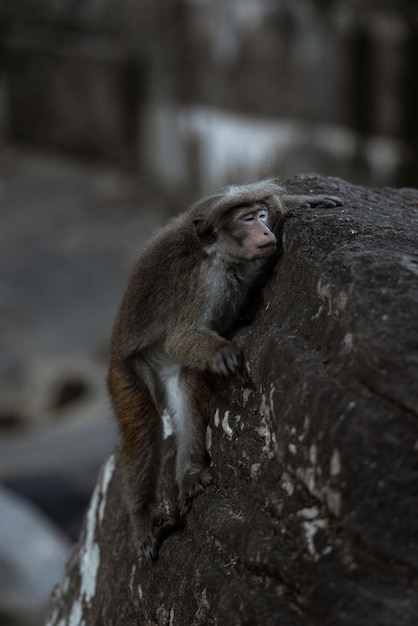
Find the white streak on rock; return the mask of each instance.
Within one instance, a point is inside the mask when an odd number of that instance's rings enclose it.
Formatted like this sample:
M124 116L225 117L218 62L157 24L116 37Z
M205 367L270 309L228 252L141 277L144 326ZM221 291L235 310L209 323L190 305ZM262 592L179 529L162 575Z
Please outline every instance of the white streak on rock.
M106 502L106 497L109 484L112 477L115 465L115 458L113 453L109 458L104 468L102 477L101 486L101 499L99 511L99 521L102 522L104 514Z
M251 465L250 472L251 477L253 480L258 478L260 472L261 466L261 464L259 463L255 463Z
M326 520L316 519L317 520L303 522L303 528L304 528L308 551L316 562L320 557L316 550L314 542L314 537L320 528L325 528L327 524Z
M212 447L212 430L210 426L208 426L206 430L205 438L206 446L207 451L210 452Z
M341 494L338 492L328 487L325 490L325 496L326 502L329 508L333 514L338 518L341 514Z
M317 446L314 444L313 443L310 447L309 452L309 458L310 462L314 465L316 465L317 459Z
M341 470L341 460L339 451L336 449L334 449L330 462L330 472L331 476L337 476L340 474Z
M83 612L82 606L79 600L76 600L73 605L70 613L68 619L68 626L83 626L85 623L84 619L82 619L82 610Z
M297 450L296 446L292 443L288 444L289 453L296 455L297 451Z
M243 406L245 407L251 394L251 390L249 389L243 389L242 393L243 397Z
M309 507L301 509L297 512L298 517L302 517L305 519L310 520L314 519L318 516L319 512L318 508L316 506L310 507Z
M353 334L351 333L346 333L342 341L342 349L343 353L348 353L352 351L353 349Z
M262 453L269 459L273 457L277 449L277 441L273 426L274 406L274 401L273 399L275 388L274 384L270 384L270 389L269 396L263 393L261 396L261 407L260 405L261 421L260 426L256 429L259 435L264 438L265 444L262 449Z
M100 551L99 546L95 541L95 533L97 524L101 523L104 513L107 489L114 470L115 460L112 454L103 469L101 479L97 484L92 497L86 520L86 533L84 543L80 551L79 561L80 581L80 603L84 600L88 603L90 603L95 593L96 589L97 576L100 562Z
M92 500L87 515L87 528L86 537L80 553L80 557L79 566L81 579L80 584L80 597L85 599L89 603L95 595L97 574L100 562L100 550L98 545L94 540L96 524L97 509L99 498L99 486L97 485L93 494Z
M222 427L224 431L229 438L231 438L233 434L233 431L229 424L228 418L229 418L230 411L226 411L222 420Z
M283 489L289 496L293 495L294 491L294 486L290 479L288 478L283 478L281 484Z

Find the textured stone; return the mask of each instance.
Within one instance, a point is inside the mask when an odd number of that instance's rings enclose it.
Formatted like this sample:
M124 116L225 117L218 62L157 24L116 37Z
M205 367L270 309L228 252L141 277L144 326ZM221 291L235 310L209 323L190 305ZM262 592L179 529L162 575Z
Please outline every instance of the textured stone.
M108 460L96 488L80 540L51 599L48 626L67 624L164 624L333 625L414 625L418 614L418 491L418 393L416 384L418 333L417 320L418 300L418 190L366 189L335 179L307 175L289 181L288 188L296 192L315 191L341 196L343 207L298 209L277 221L276 229L282 241L282 255L264 288L255 317L235 333L234 340L245 350L246 368L243 374L218 384L214 392L208 442L215 469L215 484L197 499L183 529L165 538L156 564L139 560L134 552L127 515L121 503L120 469L117 454ZM168 438L166 459L171 460L171 442ZM165 483L160 496L168 503Z

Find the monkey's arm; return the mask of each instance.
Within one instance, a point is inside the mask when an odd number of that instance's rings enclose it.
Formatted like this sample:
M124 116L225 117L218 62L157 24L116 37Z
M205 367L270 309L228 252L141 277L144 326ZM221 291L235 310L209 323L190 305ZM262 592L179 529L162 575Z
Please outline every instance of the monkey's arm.
M177 329L168 335L166 342L166 350L169 355L184 366L200 370L210 370L216 374L220 374L226 376L233 374L242 366L243 362L241 351L233 344L215 332L210 330L190 329L184 331Z
M317 194L319 195L301 194L293 194L281 193L276 196L276 202L269 206L270 225L275 229L276 229L283 218L286 218L292 214L292 210L298 208L308 208L320 207L329 208L339 206L343 204L341 199L336 196Z

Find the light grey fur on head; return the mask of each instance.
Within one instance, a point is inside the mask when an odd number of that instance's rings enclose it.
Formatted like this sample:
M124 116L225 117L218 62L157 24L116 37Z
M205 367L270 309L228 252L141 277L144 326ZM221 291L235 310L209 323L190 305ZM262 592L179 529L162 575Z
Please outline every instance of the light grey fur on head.
M280 206L280 196L286 191L279 183L272 179L268 179L259 182L241 185L231 185L203 199L193 206L191 210L193 215L206 221L210 221L214 216L232 209L241 205L250 205L259 202L264 202L270 210Z
M273 179L269 179L258 182L242 185L232 185L226 188L223 194L223 200L226 204L237 205L255 201L262 200L268 197L284 193L284 189Z

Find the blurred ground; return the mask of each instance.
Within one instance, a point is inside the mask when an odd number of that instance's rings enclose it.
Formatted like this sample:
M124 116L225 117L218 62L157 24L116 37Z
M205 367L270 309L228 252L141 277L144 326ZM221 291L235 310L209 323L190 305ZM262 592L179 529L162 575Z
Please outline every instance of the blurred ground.
M87 498L94 483L98 467L114 444L115 433L105 386L107 354L111 323L135 254L150 231L166 219L166 211L156 204L149 205L136 180L128 174L106 166L77 162L52 154L32 152L4 145L0 147L0 480L31 499L54 516L71 535L77 533L78 521L65 520L78 497Z

